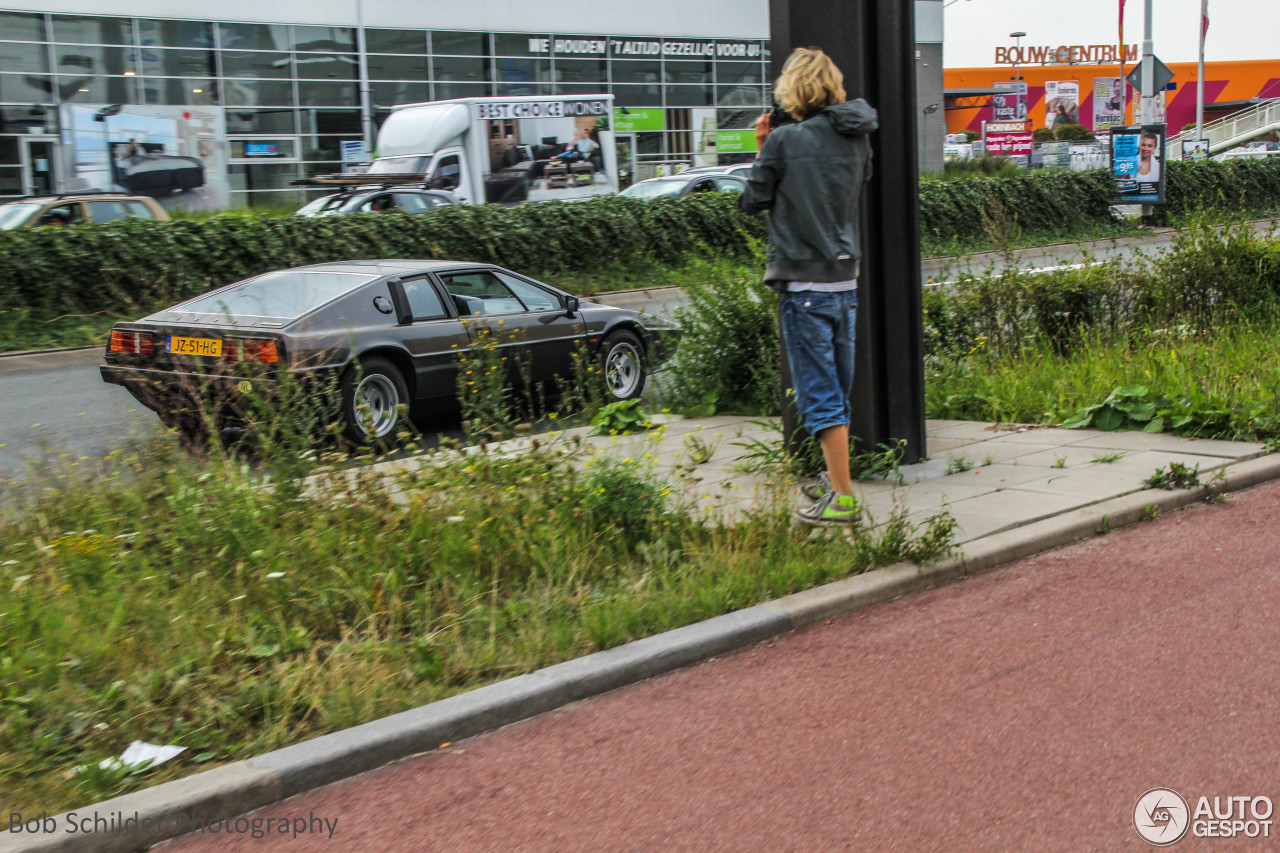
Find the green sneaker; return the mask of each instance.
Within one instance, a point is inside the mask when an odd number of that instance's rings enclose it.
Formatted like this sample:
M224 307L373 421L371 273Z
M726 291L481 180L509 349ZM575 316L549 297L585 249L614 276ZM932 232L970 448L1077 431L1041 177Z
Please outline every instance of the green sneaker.
M823 471L816 480L806 483L801 488L802 493L811 500L815 501L819 500L825 495L833 490L830 479L829 474Z
M851 523L858 519L861 510L855 497L833 491L829 491L811 506L797 511L795 516L801 521L812 524Z

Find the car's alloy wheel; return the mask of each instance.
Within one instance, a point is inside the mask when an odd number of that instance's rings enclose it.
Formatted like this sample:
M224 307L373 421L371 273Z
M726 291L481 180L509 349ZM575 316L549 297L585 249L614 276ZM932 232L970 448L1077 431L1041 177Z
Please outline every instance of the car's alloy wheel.
M620 331L612 334L606 339L604 349L604 367L606 386L609 396L615 400L627 400L639 397L643 389L646 376L644 363L643 348L638 338L630 332Z
M343 379L343 399L344 431L348 438L357 443L386 442L393 437L401 418L399 406L409 403L407 387L398 369L386 359L374 357L363 360L358 367L349 368Z

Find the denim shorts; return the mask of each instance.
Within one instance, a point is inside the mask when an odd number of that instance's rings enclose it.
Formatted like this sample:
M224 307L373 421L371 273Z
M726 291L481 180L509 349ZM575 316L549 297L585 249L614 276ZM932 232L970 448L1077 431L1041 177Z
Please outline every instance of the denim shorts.
M829 426L848 425L851 417L850 396L854 370L854 348L857 290L830 293L814 291L780 293L781 325L799 412L803 425L813 436Z

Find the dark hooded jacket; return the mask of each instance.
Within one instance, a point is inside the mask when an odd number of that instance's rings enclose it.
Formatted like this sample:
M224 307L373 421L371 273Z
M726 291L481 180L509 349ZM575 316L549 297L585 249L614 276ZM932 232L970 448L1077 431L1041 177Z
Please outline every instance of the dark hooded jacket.
M862 189L871 176L871 146L867 135L878 128L877 111L860 98L822 109L798 123L780 126L770 133L752 169L738 205L747 213L769 210L766 281L840 282L856 278L860 256L859 203Z

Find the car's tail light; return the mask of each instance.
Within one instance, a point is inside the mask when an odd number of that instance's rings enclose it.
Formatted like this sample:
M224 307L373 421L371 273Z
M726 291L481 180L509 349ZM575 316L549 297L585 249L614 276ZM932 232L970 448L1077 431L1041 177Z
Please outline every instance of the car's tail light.
M154 355L154 338L150 333L118 330L112 329L110 339L109 351L113 352L149 355Z
M277 343L272 340L243 339L225 341L223 352L223 360L228 361L261 362L274 364L279 362L279 354Z

